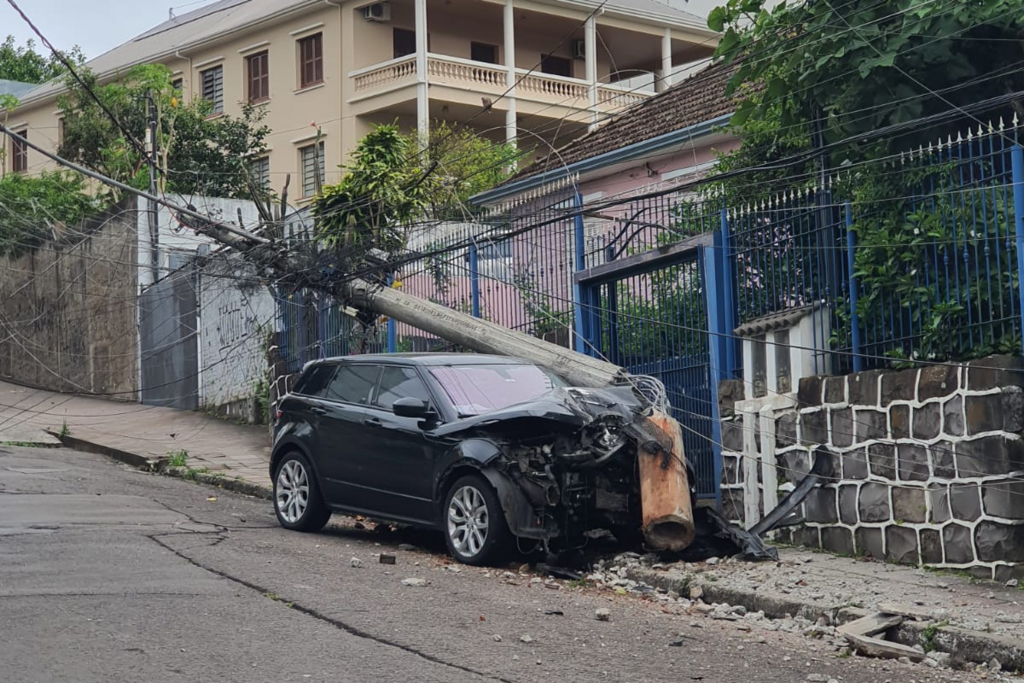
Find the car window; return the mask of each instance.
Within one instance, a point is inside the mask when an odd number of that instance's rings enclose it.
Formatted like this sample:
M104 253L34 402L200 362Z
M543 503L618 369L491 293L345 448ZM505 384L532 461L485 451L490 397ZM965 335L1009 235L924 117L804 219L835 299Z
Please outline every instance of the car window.
M428 404L431 400L428 390L416 371L412 368L393 366L385 366L382 372L378 394L375 405L390 410L397 399L410 397L419 399Z
M369 405L381 366L375 365L352 364L339 366L337 372L328 386L325 398L337 401L356 404Z
M299 379L294 388L294 393L314 397L324 397L329 383L334 375L336 369L335 365L318 364L312 367L304 374Z
M431 369L430 374L435 378L451 401L460 416L465 417L477 415L534 399L564 384L557 376L537 366L520 364L490 364L486 365L457 365Z

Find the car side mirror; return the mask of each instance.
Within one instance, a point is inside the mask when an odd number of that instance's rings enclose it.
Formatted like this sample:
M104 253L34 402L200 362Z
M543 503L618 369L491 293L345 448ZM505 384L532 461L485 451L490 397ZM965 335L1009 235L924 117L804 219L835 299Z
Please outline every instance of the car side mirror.
M428 404L418 398L410 397L405 397L395 401L392 406L392 411L396 416L403 417L425 419L433 415L433 413Z

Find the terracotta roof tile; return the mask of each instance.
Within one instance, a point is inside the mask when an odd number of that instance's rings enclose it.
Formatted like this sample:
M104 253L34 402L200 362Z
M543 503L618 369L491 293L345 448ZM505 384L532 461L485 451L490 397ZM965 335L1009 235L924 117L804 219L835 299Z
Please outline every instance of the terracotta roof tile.
M615 116L598 128L567 144L555 154L548 155L523 169L506 182L510 182L607 153L731 113L736 107L735 97L727 97L725 93L727 81L736 69L736 64L711 65L682 82Z

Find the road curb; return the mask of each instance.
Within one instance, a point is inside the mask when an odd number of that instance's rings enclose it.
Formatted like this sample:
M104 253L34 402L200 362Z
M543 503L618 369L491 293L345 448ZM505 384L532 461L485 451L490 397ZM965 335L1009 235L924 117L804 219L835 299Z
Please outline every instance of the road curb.
M228 474L219 474L199 471L185 467L169 467L165 464L170 460L166 457L152 458L67 435L63 435L49 430L43 430L59 440L63 446L91 453L107 456L141 470L153 472L220 488L267 500L273 500L272 488L244 480L229 478Z
M658 588L675 591L688 598L690 587L699 586L703 594L700 598L706 603L724 603L743 606L750 612L760 611L772 619L790 618L799 616L814 622L823 616L836 626L872 614L870 610L846 606L836 607L729 586L716 582L701 580L700 574L683 574L640 567L628 567L626 573L626 578ZM934 622L905 620L890 636L891 640L909 646L929 646L936 651L949 653L954 664L958 665L987 663L995 659L1001 664L1003 670L1016 671L1024 670L1024 640L949 625L937 626Z
M241 479L230 478L227 473L222 474L218 473L202 472L185 467L163 467L158 473L247 495L266 500L273 500L273 493L270 487L257 484Z
M159 458L155 459L78 438L48 430L43 430L55 437L66 447L96 454L104 455L139 469L154 471L158 469L165 458Z

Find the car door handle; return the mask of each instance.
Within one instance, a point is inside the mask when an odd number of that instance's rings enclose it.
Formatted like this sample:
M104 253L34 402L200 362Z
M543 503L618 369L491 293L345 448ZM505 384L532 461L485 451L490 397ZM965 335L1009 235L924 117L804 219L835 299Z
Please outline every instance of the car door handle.
M326 415L328 411L326 409L319 407L311 407L311 412L317 415Z
M372 427L382 427L382 422L377 418L368 418L363 421L364 425Z

